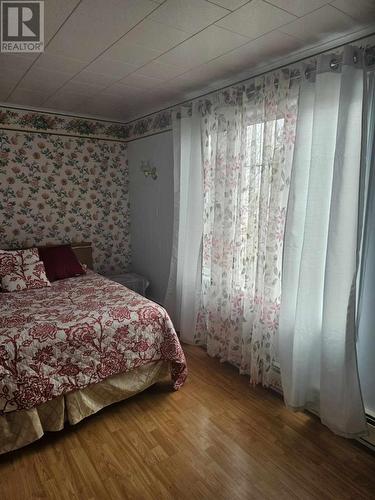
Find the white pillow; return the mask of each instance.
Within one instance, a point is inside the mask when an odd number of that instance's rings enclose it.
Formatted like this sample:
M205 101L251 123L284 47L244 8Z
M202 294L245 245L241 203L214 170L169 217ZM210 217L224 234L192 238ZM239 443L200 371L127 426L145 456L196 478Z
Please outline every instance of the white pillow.
M31 249L19 250L0 250L0 278L11 272L15 266L29 265L35 263L39 261L39 254L37 248L29 248Z
M10 292L19 291L27 289L37 289L51 286L51 284L47 278L44 265L42 261L38 261L33 263L19 266L19 265L14 266L11 272L1 278L1 284L3 292Z

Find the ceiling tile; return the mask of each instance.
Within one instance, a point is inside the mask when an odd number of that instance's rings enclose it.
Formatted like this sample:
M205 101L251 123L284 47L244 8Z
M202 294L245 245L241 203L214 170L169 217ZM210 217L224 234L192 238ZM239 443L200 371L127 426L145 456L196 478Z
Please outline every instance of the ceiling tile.
M67 81L71 78L71 74L57 71L50 71L40 68L36 68L32 67L23 79L20 81L19 86L20 88L27 89L31 91L36 91L40 90L44 92L45 97L54 92L61 87Z
M229 84L263 70L264 66L298 50L320 44L344 33L355 32L375 19L375 0L260 0L152 0L63 0L45 0L47 39L57 32L50 45L43 54L0 54L0 99L20 105L46 107L57 110L123 120L144 114Z
M111 117L114 119L121 119L117 113L123 114L131 110L138 109L141 105L143 103L143 99L142 95L134 96L130 98L126 98L122 95L120 98L113 96L100 94L94 98L95 102L94 106L95 108L95 113L99 113L103 116Z
M110 26L111 28L116 34L123 33L124 26L128 30L133 27L152 12L159 7L149 0L104 0L82 0L86 10L89 10L91 16L103 21L103 27Z
M6 102L8 97L10 97L12 92L17 88L17 85L21 77L17 70L8 70L5 74L1 74L0 83L0 87L2 96L1 100Z
M37 54L0 54L0 88L1 100L5 101L11 92L11 91L15 89L17 85L32 64L37 58Z
M269 2L279 8L283 9L296 16L300 17L317 9L321 7L329 2L329 0L269 0Z
M45 96L44 92L33 90L24 89L19 87L12 94L8 101L15 104L22 105L34 106L38 106L42 105L45 100L46 96Z
M51 42L48 48L50 53L70 57L72 53L79 59L89 62L97 56L117 39L108 31L101 29L101 24L99 20L91 21L87 16L83 15L72 18L74 19L71 22L67 23Z
M198 68L192 70L172 80L166 82L162 87L170 92L177 93L179 92L181 96L181 100L185 100L186 95L191 92L196 92L210 87L212 81L214 81L217 77L217 73L215 74L213 73L212 68L206 68L206 65L203 65Z
M238 34L221 28L217 26L211 26L196 35L160 57L157 61L182 67L188 69L208 61L247 42L249 39Z
M92 84L85 83L73 81L70 81L64 85L63 90L65 92L69 92L73 94L81 94L85 96L95 95L106 87L104 85Z
M276 30L263 36L236 50L231 53L232 57L227 54L208 64L218 61L227 66L221 77L211 81L210 85L216 89L230 85L237 81L246 79L258 73L262 73L269 64L278 62L282 58L290 55L294 53L299 54L299 49L305 45L302 41L287 35ZM277 45L274 44L277 40Z
M130 122L134 120L136 118L143 115L140 115L138 111L139 110L134 110L134 109L128 113L125 114L125 118L123 119L127 122ZM147 113L148 115L148 110ZM144 114L146 114L145 112Z
M280 9L261 0L253 0L217 23L217 25L249 37L249 38L254 39L283 25L294 20L294 16Z
M45 44L46 46L52 37L79 3L79 0L44 0L45 31Z
M209 93L214 91L214 89L212 87L208 86L207 87L203 87L200 89L191 91L191 92L186 93L185 98L187 99L185 100L193 99L197 97L203 93Z
M198 66L174 79L168 81L165 85L169 88L174 88L186 91L193 91L197 90L204 85L214 88L220 87L220 82L226 82L230 76L233 82L233 75L243 74L246 70L249 74L257 66L265 62L269 62L276 58L289 53L301 47L302 43L300 40L280 32L274 31L263 36L240 47L205 64Z
M104 57L101 57L92 63L85 69L85 73L96 73L113 77L120 79L131 73L136 70L139 66L129 64L125 62Z
M1 79L0 82L0 100L5 102L7 99L10 93L14 87L14 81L10 80Z
M157 7L156 5L147 0L129 0L125 1L117 0L83 0L76 9L73 16L71 16L49 44L49 52L69 57L73 54L78 59L87 61L91 60L117 40Z
M204 86L210 85L210 83L221 77L226 71L221 67L213 65L204 64L193 69L174 79L167 82L171 88L172 87L175 86L176 90L191 91Z
M77 59L70 57L65 57L58 55L49 53L48 50L46 52L42 53L33 65L33 69L44 69L52 71L60 71L72 74L72 75L82 70L87 64L85 61L81 61Z
M104 53L102 57L120 61L138 66L138 67L158 57L163 51L155 50L138 45L134 44L129 44L125 38L120 40Z
M158 110L165 108L164 101L164 100L154 96L145 96L144 98L138 101L137 106L134 110L136 115L139 116L145 115L147 113L151 113Z
M369 24L375 20L375 0L337 0L332 2L332 6L340 10L349 15L356 20L364 23Z
M123 123L129 121L129 111L135 108L129 108L127 107L123 109L119 109L117 106L116 108L114 108L110 115L106 115L109 119L121 122Z
M237 9L249 1L250 0L215 0L214 3L220 6L229 10L233 11Z
M126 77L118 83L124 84L124 85L137 88L151 89L161 84L164 81L156 78L147 77L137 72Z
M126 44L136 45L164 52L170 49L190 36L191 35L183 31L154 21L144 20L127 34L123 39Z
M212 61L212 64L227 64L229 68L236 71L250 69L249 66L254 64L267 63L271 60L288 54L302 47L304 43L295 37L288 35L277 30L275 30L260 37L239 48Z
M173 89L162 84L162 86L156 87L147 91L147 96L150 100L151 98L161 100L161 99L166 100L170 100L176 98L176 96L181 97L181 92L177 89Z
M88 115L94 116L98 116L101 118L107 118L111 120L118 120L125 121L128 112L130 108L129 107L117 102L111 102L104 100L99 101L91 98L84 102L80 103L80 111Z
M327 5L319 9L280 28L280 31L293 36L310 43L334 38L346 32L351 28L353 28L353 19L340 11L329 5Z
M138 95L142 95L147 91L143 88L137 88L129 86L129 87L121 83L115 83L104 90L100 95L112 96L116 98L122 99L127 98L132 98Z
M13 87L15 87L23 76L23 73L20 73L18 69L14 68L16 69L9 69L3 74L1 74L1 78L0 81L3 81L12 82Z
M117 97L101 93L100 98L96 97L91 97L82 103L82 106L87 106L91 107L86 111L89 112L99 113L104 116L108 116L111 111L112 110L124 104L124 98L120 96Z
M52 108L63 111L72 111L81 105L83 101L87 101L85 100L89 99L81 94L75 94L61 90L49 98L44 102L44 106Z
M26 72L33 62L37 57L37 55L31 58L24 55L16 54L8 54L2 53L4 54L0 54L0 79L4 77L8 71L12 71L16 72L20 76Z
M162 23L187 32L193 34L201 30L229 13L227 10L214 4L205 0L168 0L151 15L149 19Z
M103 86L106 86L117 81L120 77L116 76L112 74L107 74L97 73L85 70L84 70L73 77L72 81L91 84L95 84Z
M158 61L154 61L149 63L138 70L135 74L143 75L143 76L160 79L161 80L167 80L175 77L187 70L179 66L172 65L160 63Z
M44 3L45 25L45 46L51 38L63 23L79 2L79 0L64 0L64 3L59 0L45 0ZM44 57L44 54L24 54L20 55L16 54L14 55L10 55L12 59L8 58L3 59L3 55L0 56L0 65L2 72L10 72L11 59L14 61L14 69L16 66L20 76L21 77L31 65ZM23 91L22 98L25 99L28 94ZM34 106L37 99L34 95L33 100Z

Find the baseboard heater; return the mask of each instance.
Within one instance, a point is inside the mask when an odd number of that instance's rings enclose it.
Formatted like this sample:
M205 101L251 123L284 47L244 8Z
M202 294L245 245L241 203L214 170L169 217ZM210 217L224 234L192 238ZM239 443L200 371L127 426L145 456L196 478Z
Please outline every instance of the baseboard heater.
M366 446L370 448L374 451L375 451L375 419L374 415L366 414L367 424L368 424L369 434L368 436L364 438L360 438L359 441L363 443Z
M375 451L375 416L368 413L366 413L366 418L368 426L369 434L366 438L358 438L358 441L372 450ZM283 396L281 385L281 379L280 381L280 385L276 384L275 385L271 385L271 389L276 392L280 395ZM272 364L272 368L274 372L279 374L280 378L280 363L273 361ZM319 412L309 409L308 411L313 414L319 418Z

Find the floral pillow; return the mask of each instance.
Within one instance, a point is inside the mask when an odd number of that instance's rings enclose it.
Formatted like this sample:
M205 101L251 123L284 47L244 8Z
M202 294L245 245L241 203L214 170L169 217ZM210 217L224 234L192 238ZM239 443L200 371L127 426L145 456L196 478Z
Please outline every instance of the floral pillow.
M17 265L7 274L1 278L1 284L3 292L10 292L19 291L27 289L37 289L52 286L47 278L43 262L38 261L33 263L24 265Z
M0 279L4 276L12 272L15 267L20 266L33 264L39 261L39 254L37 248L30 248L32 249L20 250L0 250Z

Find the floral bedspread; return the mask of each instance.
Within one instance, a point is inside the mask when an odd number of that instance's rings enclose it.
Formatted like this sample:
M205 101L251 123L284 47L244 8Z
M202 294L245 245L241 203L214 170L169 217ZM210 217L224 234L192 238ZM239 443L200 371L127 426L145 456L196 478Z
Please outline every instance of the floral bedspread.
M89 271L87 275L54 282L50 288L0 294L0 414L23 409L29 409L63 394L101 381L113 375L129 371L153 361L166 360L171 362L171 373L174 390L182 387L187 375L185 357L169 316L162 307L120 285Z

